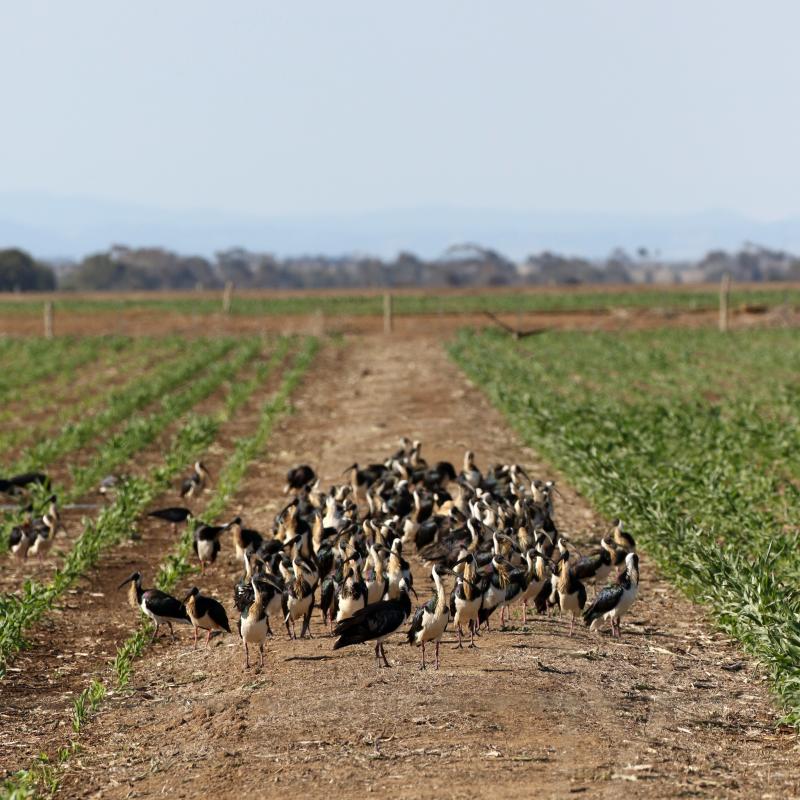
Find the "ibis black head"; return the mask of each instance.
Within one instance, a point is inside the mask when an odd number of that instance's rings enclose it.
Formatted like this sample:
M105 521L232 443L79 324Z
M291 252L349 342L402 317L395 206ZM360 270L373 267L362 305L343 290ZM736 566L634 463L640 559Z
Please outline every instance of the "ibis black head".
M185 603L189 600L190 597L197 596L200 592L197 586L191 588L182 601Z
M613 527L617 527L620 525L621 521L619 518L613 518L611 522Z
M118 590L124 586L132 581L138 584L141 580L141 574L138 572L134 572L127 578L118 586Z
M56 503L57 501L57 496L54 494L48 498L48 502L51 503Z
M237 516L227 525L230 527L234 525L241 525L242 522L241 517Z

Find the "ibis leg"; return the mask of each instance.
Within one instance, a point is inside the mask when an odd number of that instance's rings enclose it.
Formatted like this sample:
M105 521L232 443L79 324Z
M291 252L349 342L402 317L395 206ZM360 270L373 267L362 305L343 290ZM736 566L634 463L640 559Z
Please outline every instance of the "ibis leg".
M423 670L427 669L426 668L425 651L425 642L423 641L421 646L422 650L422 663L420 668Z
M439 651L440 649L440 642L438 639L435 644L435 668L438 672L440 663Z
M197 645L198 637L198 627L194 625L194 642L193 649L196 649Z
M380 643L380 652L382 656L384 663L386 667L391 667L391 666L387 659L384 648L383 643Z
M207 633L206 642L206 647L209 645L212 632L210 628Z

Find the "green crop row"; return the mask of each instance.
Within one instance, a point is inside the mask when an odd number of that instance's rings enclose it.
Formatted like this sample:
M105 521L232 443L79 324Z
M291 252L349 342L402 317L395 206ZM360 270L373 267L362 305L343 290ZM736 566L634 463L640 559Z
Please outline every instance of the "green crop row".
M249 463L264 446L277 416L287 411L290 396L308 368L318 348L317 339L306 339L292 366L285 376L278 390L263 407L259 427L253 435L240 440L223 467L215 484L213 501L206 507L204 515L207 519L217 518L236 491ZM75 741L67 746L60 749L57 760L52 762L44 755L40 756L30 769L15 773L0 789L0 800L21 800L34 797L43 791L52 796L58 788L57 768L79 749ZM205 422L214 426L233 417L236 412L264 382L285 357L291 344L290 339L280 339L271 358L260 365L250 380L236 384L232 387L223 411L219 415L207 417ZM134 659L143 651L150 637L148 622L143 618L142 625L119 648L113 664L116 686L123 687L128 684ZM188 560L192 537L186 550L186 537L182 537L177 554L168 557L159 573L159 587L166 591L171 590L179 578L191 571ZM90 711L95 710L107 693L105 685L95 679L73 702L73 730L78 730Z
M785 331L753 331L727 336L712 332L665 331L626 335L544 334L518 343L494 333L462 333L451 347L451 355L507 416L526 441L566 475L605 515L623 517L664 571L695 599L709 604L721 628L738 639L765 667L789 724L800 724L800 538L800 493L793 478L799 439L800 393L790 366L800 358L799 345ZM686 369L681 354L690 356L695 369Z
M164 464L152 470L147 478L131 478L123 484L114 502L104 508L96 520L89 521L81 535L75 540L61 568L57 569L51 582L47 585L26 581L21 595L11 594L0 595L0 678L10 655L24 646L24 632L48 610L63 591L95 563L103 550L128 535L136 518L158 493L168 486L173 476L214 440L219 424L219 418L203 416L189 419L180 430L164 460ZM225 381L235 376L247 360L244 356L253 357L252 347L259 348L260 344L252 342L243 351L242 357L217 363L205 377L192 383L188 389L175 398L165 398L163 411L159 415L164 421L177 419L206 397ZM136 451L153 438L156 425L154 421L149 426L131 428L140 437L138 441L131 435L123 446L110 443L113 452L120 457L127 451Z
M56 493L62 503L69 503L85 494L109 471L146 445L184 408L188 398L195 396L199 387L215 388L238 365L223 360L208 372L208 362L225 357L237 345L233 339L203 341L179 366L169 361L149 375L140 376L135 385L116 390L101 413L67 424L58 435L44 439L29 449L10 471L43 470L53 461L90 444L96 437L106 437L87 467L72 469L72 483L67 487L54 486L39 492L41 502L50 492ZM0 541L0 552L7 549L9 528L21 521L21 514L6 514L6 521ZM148 415L136 415L137 411L161 397L160 409ZM107 438L108 428L125 419L129 420L120 432ZM175 397L169 393L194 377L193 385ZM252 342L240 357L251 356L258 345ZM206 396L200 391L199 397Z
M13 340L13 348L2 361L0 372L0 400L7 402L14 399L11 395L15 392L21 393L35 388L41 382L62 371L68 372L93 361L102 353L108 351L120 352L130 345L131 340L127 337L115 336L79 338L69 337L54 340L36 339L25 339Z
M133 340L127 351L115 349L90 363L87 369L81 371L82 365L62 370L44 386L38 384L18 394L12 405L0 412L0 423L14 419L15 426L7 425L0 433L0 454L34 440L51 436L58 430L60 420L73 420L80 415L94 414L111 400L115 392L127 390L141 380L142 374L158 361L173 358L179 350L181 340L177 336L158 340L149 337ZM115 387L103 388L107 370L113 367L129 379L121 390ZM38 421L30 421L38 412L46 415ZM57 397L58 405L53 405Z

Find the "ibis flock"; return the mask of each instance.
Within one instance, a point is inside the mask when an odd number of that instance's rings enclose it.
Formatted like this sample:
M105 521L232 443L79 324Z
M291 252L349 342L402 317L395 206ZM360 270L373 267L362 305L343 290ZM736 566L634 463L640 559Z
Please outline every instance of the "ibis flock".
M420 442L403 438L400 449L380 463L349 466L326 492L312 466L302 465L289 470L284 491L289 500L275 518L271 530L253 530L238 516L222 525L207 525L182 506L154 510L150 515L173 526L191 524L201 576L216 565L223 546L240 574L231 594L246 668L251 667L251 654L263 667L265 642L283 627L289 638L311 637L310 621L316 609L334 639L333 649L371 642L377 666L390 666L384 643L411 622L403 633L408 644L421 648L421 668L440 663L440 641L450 625L456 631L458 648L476 646L476 638L490 631L498 618L501 631L516 606L526 624L529 614L560 614L569 624L570 637L579 616L594 632L607 620L612 637L620 637L620 621L637 597L639 574L635 540L618 519L593 552L583 555L555 525L556 489L554 482L532 479L518 464L496 464L481 472L471 451L466 452L460 472L449 462L428 463L422 458ZM194 628L194 645L202 629L208 642L217 632L232 633L225 604L194 586L180 599L156 589L144 589L140 572L134 572L120 587L128 585L129 601L155 624L153 639L164 625L174 637L173 624L188 624ZM414 557L431 570L433 594L420 606L409 560ZM200 461L179 489L184 499L199 495L212 477ZM57 518L44 523L50 531L58 522Z

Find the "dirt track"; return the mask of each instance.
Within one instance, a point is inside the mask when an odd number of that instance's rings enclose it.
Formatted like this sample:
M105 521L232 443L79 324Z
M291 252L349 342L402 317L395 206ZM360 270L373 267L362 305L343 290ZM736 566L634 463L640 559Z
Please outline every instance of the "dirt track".
M419 654L398 637L386 646L395 669L376 671L368 647L334 652L315 612L313 641L289 642L282 631L268 643L265 671L243 673L241 646L235 638L213 639L211 648L192 652L187 628L176 644L161 640L137 663L132 692L112 696L78 736L82 749L68 764L59 795L63 797L217 797L390 793L404 797L563 797L579 794L588 797L797 797L800 753L796 737L775 728L775 713L762 680L731 644L707 625L702 614L660 579L644 556L642 592L618 643L580 630L572 640L559 619L541 618L481 637L479 650L453 652L448 634L440 673L418 671ZM435 341L357 337L326 350L296 399L296 411L273 435L270 452L250 474L239 498L246 524L266 529L283 499L279 490L286 466L310 459L330 482L354 459L366 462L385 455L404 432L423 439L427 458L458 460L468 445L477 451L481 465L500 459L523 462L540 476L554 474L518 441L480 393L468 385ZM66 609L48 638L71 666L62 687L49 659L24 658L26 684L43 668L53 683L49 702L25 703L22 719L3 709L3 726L12 738L21 727L37 729L36 749L51 751L70 737L65 721L72 687L105 669L106 646L88 656ZM560 527L579 542L595 536L606 524L563 483L564 500L557 510ZM146 544L110 558L108 584L125 576L134 558L148 579L169 545L168 538L144 531ZM93 614L110 613L118 644L136 622L120 595L91 598ZM236 570L227 560L232 548L225 541L221 560L200 586L228 602ZM8 739L1 751L19 766L29 754L10 749ZM87 585L67 602L82 609L89 600ZM424 600L430 583L419 566L414 577Z

